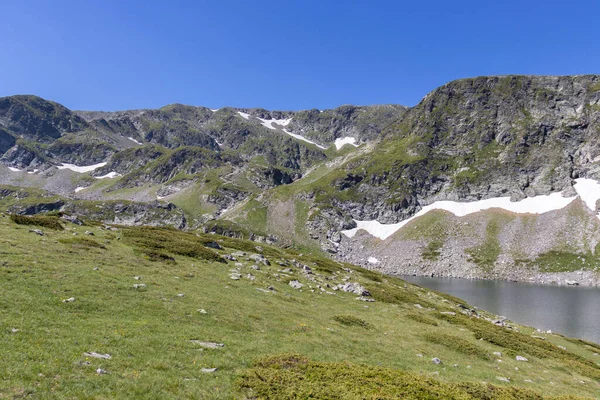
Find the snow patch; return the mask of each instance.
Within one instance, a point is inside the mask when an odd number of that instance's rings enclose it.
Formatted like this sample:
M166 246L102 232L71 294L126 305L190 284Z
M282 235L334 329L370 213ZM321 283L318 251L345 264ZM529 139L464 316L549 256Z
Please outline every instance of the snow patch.
M168 196L162 196L156 195L157 200L161 200L166 198Z
M9 170L13 172L21 172L22 170L12 167L8 167Z
M261 118L257 118L261 121L261 125L269 129L276 130L278 130L278 128L272 125L275 124L282 126L287 126L291 122L292 118L276 120L272 119L273 120L266 120Z
M68 164L64 163L63 162L61 166L57 166L57 168L61 170L63 169L67 169L71 170L75 172L82 173L90 172L94 170L102 167L106 165L107 163L108 162L103 162L98 164L86 166L77 166L73 164Z
M142 143L131 137L128 137L128 139L139 145L142 145Z
M220 109L210 109L214 114L216 112Z
M576 184L573 186L575 190L582 200L590 210L596 212L596 203L600 198L600 183L592 179L584 178L579 178L575 180Z
M357 147L359 146L355 144L356 140L355 138L349 137L343 137L345 138L340 138L336 139L334 143L336 147L337 150L340 150L345 144L349 144L355 147Z
M359 221L355 220L357 227L353 229L341 231L343 234L351 238L361 229L382 240L386 239L414 219L424 215L430 211L438 209L448 211L459 217L485 210L494 208L498 208L517 213L541 214L552 211L564 208L573 201L577 197L564 197L559 193L554 193L547 195L543 195L526 198L517 202L510 201L510 197L505 197L493 198L472 202L463 203L451 201L437 201L430 205L424 207L417 213L411 217L405 220L395 224L382 224L375 220L369 221Z
M87 188L88 187L78 187L74 189L74 192L77 193Z
M297 139L314 145L322 149L326 149L326 147L320 145L300 135L292 133L292 132L283 128L274 127L273 123L282 126L287 126L291 122L292 118L277 120L267 120L258 118L263 126L269 129L276 130L280 129L285 133Z
M28 171L28 174L34 174L40 171L38 170L40 169L35 169L32 171Z
M249 114L238 111L237 113L244 118L244 119L249 120L250 115Z
M380 262L377 258L373 257L369 257L367 261L369 262L367 263L374 264L379 264Z
M95 177L97 179L116 178L114 177L122 176L118 173L113 171L106 174L106 175Z

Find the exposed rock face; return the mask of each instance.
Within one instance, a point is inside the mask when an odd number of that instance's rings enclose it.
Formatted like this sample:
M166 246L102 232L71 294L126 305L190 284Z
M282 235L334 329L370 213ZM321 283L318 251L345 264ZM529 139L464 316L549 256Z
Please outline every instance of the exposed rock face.
M535 194L545 194L570 187L572 179L580 176L599 177L599 166L592 161L600 156L600 145L595 139L600 128L600 76L559 77L537 77L518 76L466 79L449 83L428 94L421 103L407 112L401 124L385 131L385 140L369 155L344 166L345 176L331 182L341 192L353 192L352 201L333 195L332 204L359 220L376 219L384 224L398 222L413 214L423 206L442 199L467 201L502 196L521 198Z
M48 143L53 141L65 133L77 132L85 129L88 125L82 118L76 115L66 108L56 103L45 100L35 96L23 95L0 98L0 125L13 132L23 139Z

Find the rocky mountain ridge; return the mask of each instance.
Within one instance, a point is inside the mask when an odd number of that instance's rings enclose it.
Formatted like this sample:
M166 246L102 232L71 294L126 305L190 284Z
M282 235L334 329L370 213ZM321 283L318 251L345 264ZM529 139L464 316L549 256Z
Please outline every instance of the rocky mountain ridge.
M454 231L438 227L436 238L424 227L411 227L422 233L407 236L408 225L386 240L375 239L364 233L350 239L340 232L357 227L356 221L376 221L382 224L393 224L405 220L436 201L470 202L507 196L517 200L559 192L572 197L575 178L600 179L600 75L564 77L514 76L465 79L448 83L426 95L413 109L400 106L342 107L332 110L282 111L224 108L218 110L174 104L160 109L113 112L72 112L57 104L26 95L0 99L0 162L10 168L0 183L41 188L67 198L106 202L129 200L150 204L157 200L173 202L185 215L188 229L209 225L220 232L245 232L256 237L271 237L283 244L328 251L338 257L392 273L412 273L451 276L512 278L528 267L528 274L581 271L591 275L588 282L600 282L596 273L596 245L600 239L595 209L574 205L559 224L551 223L553 213L535 218L533 235L525 236L523 217L507 221L486 210L475 216L477 229ZM100 165L88 173L55 169L63 164ZM519 237L535 238L536 244L524 250L517 246ZM554 266L551 254L565 262ZM462 224L463 216L448 225ZM565 232L578 239L567 241Z

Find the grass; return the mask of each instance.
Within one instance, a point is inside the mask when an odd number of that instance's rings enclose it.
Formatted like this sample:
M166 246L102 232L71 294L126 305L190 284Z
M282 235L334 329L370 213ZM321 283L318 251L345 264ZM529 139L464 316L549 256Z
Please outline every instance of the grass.
M503 227L508 219L511 218L508 214L499 213L491 214L486 226L484 242L479 245L471 248L465 249L465 253L468 254L470 261L476 264L485 271L489 272L493 270L494 265L502 251L502 250L499 240L499 235Z
M88 248L97 248L106 250L106 246L92 239L85 237L74 237L70 238L62 238L58 240L61 243L73 246L73 247Z
M118 227L117 231L109 231L93 224L84 228L68 223L63 231L48 230L45 236L31 235L26 227L0 215L0 400L25 397L55 399L78 398L162 399L301 398L392 398L416 396L471 398L538 398L554 396L576 395L599 398L599 386L592 373L599 370L594 363L593 348L586 343L571 342L559 335L548 335L546 342L529 337L530 328L518 327L525 333L509 332L483 320L446 320L437 311L452 310L460 313L457 300L372 271L258 243L213 235L180 232L172 229ZM426 340L427 334L452 337L454 341L483 349L486 353L520 351L531 357L528 364L507 358L500 364ZM356 295L330 289L346 281L361 283L378 299L372 303L357 302ZM263 254L271 263L254 270L250 254ZM191 340L224 343L222 348L206 349ZM112 355L108 360L85 356L86 351ZM304 286L301 291L287 285L289 279L298 279ZM305 275L293 261L312 267L313 274ZM91 239L107 249L81 244L80 238ZM242 252L235 261L221 262L224 255ZM209 240L218 243L223 249L205 248ZM219 256L205 260L203 248ZM241 280L231 280L232 269L242 274ZM300 354L297 361L276 354ZM510 377L511 383L498 382L496 376ZM358 327L336 322L334 315ZM415 320L435 319L437 326ZM437 366L430 361L435 356L444 362ZM206 373L201 369L217 367L215 373ZM93 232L95 236L82 236L84 229ZM499 386L490 386L482 382L496 382ZM96 373L98 367L109 373ZM155 261L146 254L157 254Z

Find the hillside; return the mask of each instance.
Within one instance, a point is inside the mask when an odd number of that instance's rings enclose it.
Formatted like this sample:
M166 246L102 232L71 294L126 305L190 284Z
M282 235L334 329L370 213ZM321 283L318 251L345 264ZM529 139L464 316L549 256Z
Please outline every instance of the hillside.
M4 349L0 366L0 398L279 398L358 399L362 398L453 399L548 399L560 396L599 398L600 367L597 360L600 346L521 326L474 308L453 297L433 292L362 268L267 245L220 236L162 228L107 225L72 219L69 215L53 213L42 217L0 215L0 286L0 338Z
M479 77L451 82L427 94L417 106L344 106L331 110L283 111L231 108L213 109L175 104L155 110L134 110L114 112L74 111L34 96L13 96L0 99L0 183L9 211L27 214L58 209L109 223L166 225L277 244L390 273L526 280L546 283L600 285L597 250L600 239L596 202L600 197L600 150L597 139L600 129L600 75Z

